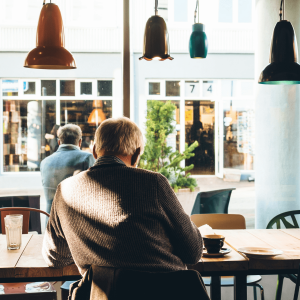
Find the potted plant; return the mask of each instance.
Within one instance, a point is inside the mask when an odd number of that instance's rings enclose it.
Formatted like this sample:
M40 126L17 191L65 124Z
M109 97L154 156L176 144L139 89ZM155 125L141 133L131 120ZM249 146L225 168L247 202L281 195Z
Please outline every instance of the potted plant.
M197 186L196 179L190 177L191 173L187 172L194 168L194 164L184 167L181 166L181 162L194 156L193 152L198 145L197 141L189 146L186 143L185 150L181 153L178 151L173 151L172 147L167 145L167 137L175 132L175 127L176 123L175 118L175 114L176 106L169 101L165 102L152 100L147 102L146 133L146 143L143 155L141 156L140 167L149 170L161 173L167 178L178 197L180 201L188 201L188 207L185 210L190 212L192 206L195 199L195 192L191 197L187 197L186 192L194 192ZM185 199L180 200L180 194L184 191ZM182 203L183 207L187 206Z

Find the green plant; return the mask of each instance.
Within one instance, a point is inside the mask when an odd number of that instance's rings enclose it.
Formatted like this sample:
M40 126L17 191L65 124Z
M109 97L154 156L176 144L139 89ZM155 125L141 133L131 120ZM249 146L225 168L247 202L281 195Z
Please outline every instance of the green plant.
M172 147L168 147L166 140L169 134L173 133L175 130L175 124L174 111L176 110L176 106L169 101L165 103L160 101L153 100L147 102L146 133L146 143L143 155L141 157L140 167L144 169L155 171L164 175L169 181L175 192L176 192L181 188L189 188L193 191L197 185L195 178L190 178L191 173L185 174L185 172L193 169L195 165L191 165L184 168L180 166L182 161L190 158L194 156L193 150L198 146L198 141L189 146L186 144L185 150L182 154L178 151L172 152Z

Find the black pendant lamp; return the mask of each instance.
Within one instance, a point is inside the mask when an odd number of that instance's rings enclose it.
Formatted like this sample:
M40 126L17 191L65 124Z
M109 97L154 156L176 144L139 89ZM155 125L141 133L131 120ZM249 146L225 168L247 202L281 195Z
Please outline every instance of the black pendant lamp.
M170 55L169 44L169 37L167 27L165 22L163 18L158 15L158 0L155 0L155 15L149 18L146 24L144 36L143 56L139 58L140 60L144 59L148 61L154 60L158 60L163 61L167 59L174 60Z
M29 52L24 63L24 67L28 68L43 69L76 69L76 64L72 54L68 50L64 48L65 44L64 28L61 13L59 7L55 4L50 2L46 4L44 0L42 9L40 15L37 29L36 40L36 48Z
M262 84L285 85L296 84L300 84L300 65L297 63L298 59L298 53L296 36L292 24L288 21L284 19L284 0L281 0L280 13L280 21L276 25L274 30L271 44L270 57L270 63L262 72L259 78L259 83Z
M207 57L208 47L208 43L206 34L204 30L205 30L204 24L200 23L199 22L199 13L200 9L199 4L199 0L197 0L196 4L196 8L194 18L194 23L192 29L193 31L190 37L189 44L189 49L190 57L194 59L198 59L205 58ZM198 23L196 23L197 11L198 9Z

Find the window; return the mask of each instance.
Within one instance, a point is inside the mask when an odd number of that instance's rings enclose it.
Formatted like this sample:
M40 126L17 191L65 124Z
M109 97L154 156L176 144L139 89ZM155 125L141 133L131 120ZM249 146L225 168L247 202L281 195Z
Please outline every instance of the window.
M219 22L224 23L229 23L233 22L233 0L219 0Z
M251 23L252 21L252 0L238 0L238 22L241 23Z
M45 138L45 134L53 129L56 119L56 100L3 100L3 172L39 171L41 160L51 154L51 142Z
M177 22L187 22L188 20L188 4L187 0L174 0L174 21Z
M94 140L95 129L100 125L103 120L112 117L112 102L113 104L112 80L98 80L94 79L89 81L81 80L59 80L55 79L41 80L18 80L2 79L1 89L3 109L3 154L3 168L1 165L1 172L32 172L39 171L41 161L46 157L54 153L58 148L57 131L60 126L69 123L77 124L82 130L82 150L91 152ZM99 96L95 95L98 88Z
M158 15L160 15L167 23L168 19L168 0L161 0L159 1L158 2Z
M180 81L166 81L166 96L180 96Z
M160 95L160 83L158 82L159 83L150 82L149 85L149 95Z

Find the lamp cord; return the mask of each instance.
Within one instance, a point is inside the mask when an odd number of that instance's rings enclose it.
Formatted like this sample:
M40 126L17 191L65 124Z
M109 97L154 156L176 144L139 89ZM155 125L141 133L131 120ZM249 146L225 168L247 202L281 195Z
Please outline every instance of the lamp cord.
M155 15L158 15L158 0L155 0Z
M284 0L281 0L280 11L279 12L280 20L281 22L283 18L284 20Z
M197 9L198 11L198 24L199 22L199 18L200 20L199 15L199 10L200 12L199 7L199 0L197 0L196 3L196 8L194 14L194 23L196 23L197 13Z

